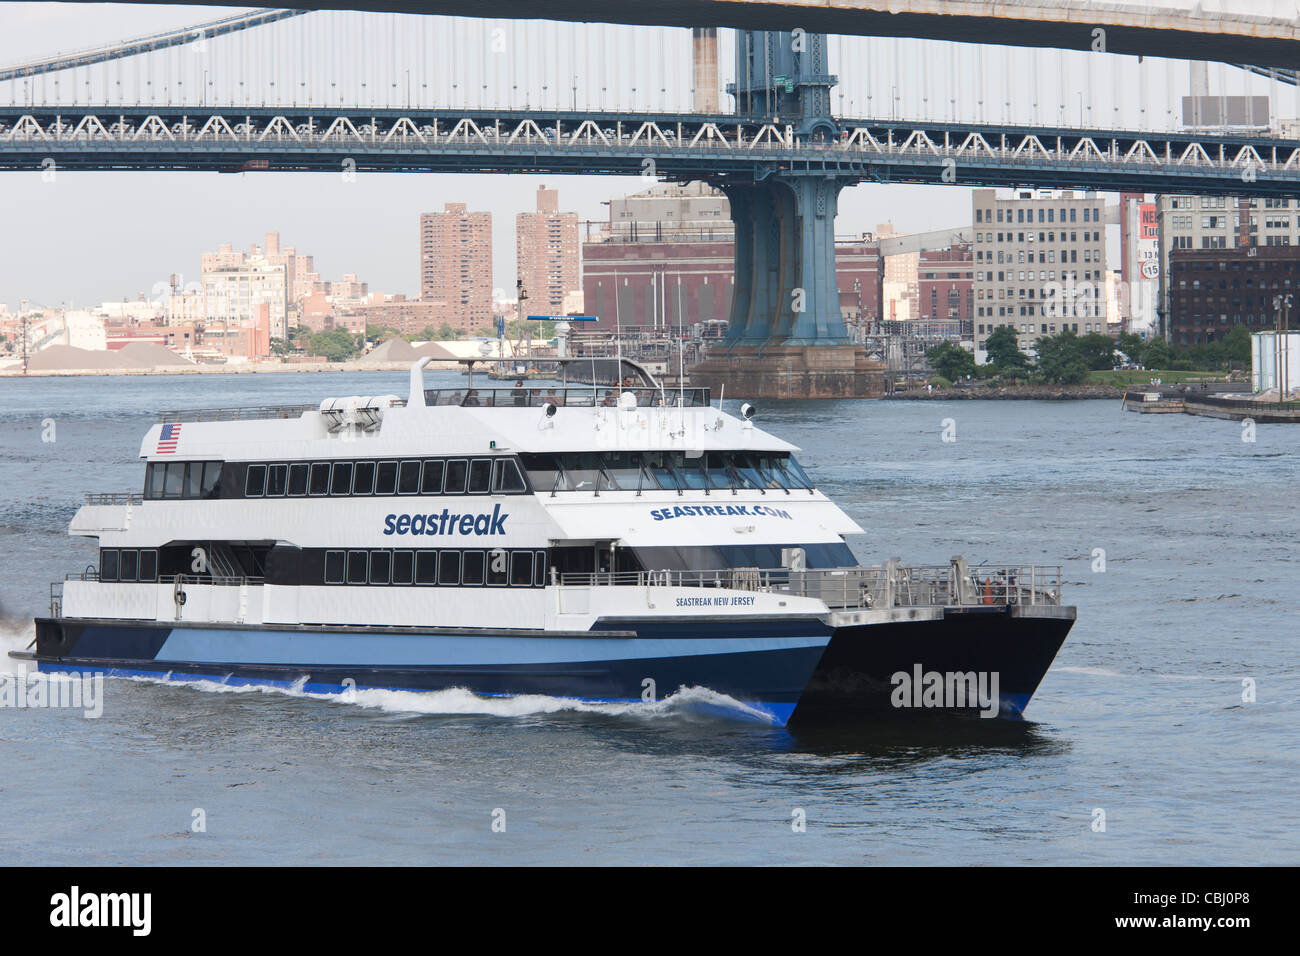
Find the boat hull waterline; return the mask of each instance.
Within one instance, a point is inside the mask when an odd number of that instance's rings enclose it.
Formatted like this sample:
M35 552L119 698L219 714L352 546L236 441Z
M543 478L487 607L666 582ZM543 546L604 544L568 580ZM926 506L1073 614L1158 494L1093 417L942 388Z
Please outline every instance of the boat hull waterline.
M948 713L1019 719L1074 623L1073 608L1054 608L1026 617L1000 607L951 609L938 619L833 627L821 621L670 622L621 620L605 629L561 635L551 632L492 633L481 630L198 624L38 617L34 659L40 671L214 681L299 689L323 695L370 689L425 692L461 689L486 698L537 695L596 703L631 703L662 700L682 688L704 688L739 702L735 716L762 719L781 726ZM922 676L970 675L970 697L956 700L899 686Z

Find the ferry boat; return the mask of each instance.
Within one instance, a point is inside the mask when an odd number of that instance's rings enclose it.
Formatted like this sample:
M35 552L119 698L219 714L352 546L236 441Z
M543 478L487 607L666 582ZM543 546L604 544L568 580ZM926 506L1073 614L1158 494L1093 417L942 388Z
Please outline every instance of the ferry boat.
M315 405L164 412L142 439L143 488L128 494L90 494L71 522L70 534L98 539L98 563L51 586L51 614L37 619L34 648L20 653L46 672L95 672L305 687L309 691L464 688L478 695L536 694L590 701L660 701L682 688L705 687L780 725L941 710L1015 718L1023 712L1077 616L1061 599L1060 568L1035 566L910 566L897 559L860 565L845 540L863 532L798 463L796 447L756 427L751 405L729 414L703 388L665 388L635 362L619 386L424 387L425 358L411 368L408 396L330 398Z

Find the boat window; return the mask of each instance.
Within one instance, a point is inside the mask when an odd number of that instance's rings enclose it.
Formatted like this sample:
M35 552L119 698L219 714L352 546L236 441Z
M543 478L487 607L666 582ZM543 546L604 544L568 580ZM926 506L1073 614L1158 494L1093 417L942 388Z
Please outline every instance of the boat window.
M546 551L537 551L535 554L534 569L534 584L538 587L544 587L546 584L547 572L547 555Z
M204 469L201 490L201 495L205 498L214 498L219 497L220 478L224 467L224 462L207 462Z
M550 492L560 490L559 483L563 472L555 455L548 454L522 454L520 459L532 482L534 488L543 492Z
M392 583L398 585L408 585L412 583L413 579L414 552L409 550L399 550L393 552L392 565Z
M249 465L247 469L245 492L245 496L250 498L263 496L265 489L266 465Z
M198 499L201 495L202 479L204 467L204 462L191 462L187 464L183 495L186 499Z
M141 549L139 553L139 580L143 582L152 582L157 580L157 549Z
M529 551L516 551L511 554L511 575L510 582L512 586L531 586L533 574L533 553Z
M515 461L509 458L496 459L493 468L493 493L504 494L519 493L526 490L526 485Z
M504 586L507 582L507 570L508 554L504 549L498 548L488 553L487 584L491 586Z
M464 494L466 485L468 462L463 459L447 461L444 482L444 494Z
M322 496L328 493L330 476L330 462L318 462L311 465L309 492L311 496Z
M101 581L116 581L118 577L118 551L114 549L101 549L100 556L100 566L99 577Z
M376 463L372 461L360 461L355 463L353 471L352 495L373 495L376 472Z
M632 452L605 452L602 456L605 469L616 486L623 490L636 490L641 491L658 489L658 483L646 467L642 453Z
M344 580L345 560L345 553L339 549L335 551L327 551L325 556L324 577L326 584L342 584Z
M469 473L468 490L470 494L486 494L490 489L491 485L492 459L473 459L470 464Z
M814 484L796 460L791 456L773 456L772 461L773 469L781 475L781 479L787 488L804 489L811 490Z
M618 490L618 486L605 469L600 453L570 453L562 458L566 479L559 490L578 491L595 491Z
M460 553L456 551L441 551L439 558L439 570L438 583L442 585L454 586L459 584L460 578Z
M855 566L859 563L849 547L843 542L819 543L796 543L791 544L645 547L635 548L635 555L641 566L648 570L673 570L704 571L746 568L780 569L783 565L782 550L798 547L804 551L806 569L820 569ZM627 552L620 549L620 556Z
M398 493L404 495L416 494L420 491L421 481L421 462L416 460L401 461L399 474Z
M307 491L309 466L304 463L290 465L289 471L288 494L292 496L304 496Z
M436 583L437 551L421 551L416 552L415 571L415 583L422 585L431 585Z
M330 494L336 496L347 495L351 493L353 478L353 462L338 461L333 463L331 477Z
M391 559L391 552L385 550L371 551L370 560L370 583L387 585L390 581Z
M284 495L287 477L287 466L283 464L269 465L267 471L266 495L278 497Z
M375 495L392 495L396 493L397 470L397 461L382 461L378 463L375 487Z
M146 469L145 496L151 499L159 499L163 497L163 491L165 472L165 465L150 463Z
M643 460L650 473L656 480L660 487L666 490L682 490L684 485L672 463L672 456L667 453L656 452L643 454Z
M694 457L683 456L680 460L674 461L684 486L688 489L711 489L717 486L711 479L704 466L705 462L704 455Z
M167 463L164 490L164 498L179 498L183 495L185 463L181 462Z
M368 552L360 550L348 551L347 584L365 584L367 580L367 574Z
M137 579L138 569L138 552L133 549L122 549L120 553L119 568L119 580L126 582L132 582Z
M462 562L462 583L467 586L477 586L484 584L485 560L484 551L468 551L463 553Z
M444 467L442 460L426 460L423 464L423 471L420 491L422 495L437 495L442 492Z

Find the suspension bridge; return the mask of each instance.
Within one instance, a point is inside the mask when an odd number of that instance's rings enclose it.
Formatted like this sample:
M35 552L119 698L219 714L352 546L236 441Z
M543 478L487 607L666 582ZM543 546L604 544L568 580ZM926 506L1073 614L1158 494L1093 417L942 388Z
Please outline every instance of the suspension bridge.
M608 174L712 183L728 194L736 230L736 269L726 374L771 372L750 394L853 394L863 386L862 363L840 316L834 268L834 218L839 191L860 182L1067 188L1292 197L1300 195L1300 90L1292 62L1275 44L1294 43L1295 27L1255 17L1249 38L1240 16L1223 21L1242 35L1228 53L1250 57L1249 64L1189 64L1159 57L937 42L932 12L914 21L918 37L891 39L767 29L716 30L285 9L252 12L0 67L0 170L144 170L242 172L430 172ZM1266 105L1237 126L1187 126L1188 104L1208 100L1212 88L1220 100ZM1196 22L1175 16L1144 27L1142 49L1160 49ZM862 17L876 8L870 0L832 0L826 8ZM726 22L747 23L738 2L696 5L729 10ZM693 5L678 1L650 18L668 21ZM547 4L547 13L581 16L584 5Z

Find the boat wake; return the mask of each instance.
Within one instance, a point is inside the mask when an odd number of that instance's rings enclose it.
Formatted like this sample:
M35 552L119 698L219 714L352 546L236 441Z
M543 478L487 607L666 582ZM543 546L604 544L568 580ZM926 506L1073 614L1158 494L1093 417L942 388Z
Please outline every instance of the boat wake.
M645 719L721 719L774 724L780 721L770 712L705 687L683 687L660 700L604 702L530 694L507 696L483 696L462 688L428 691L363 688L329 692L308 689L308 676L288 685L235 682L167 674L158 677L134 675L124 678L135 682L182 686L203 692L238 694L259 693L314 700L390 713L417 716L433 715L444 716L461 715L522 718L568 712Z
M29 671L32 666L29 662L9 657L9 652L25 650L35 637L35 626L33 620L7 616L0 607L0 674L20 674Z

